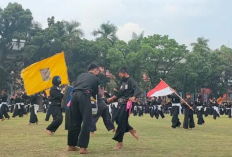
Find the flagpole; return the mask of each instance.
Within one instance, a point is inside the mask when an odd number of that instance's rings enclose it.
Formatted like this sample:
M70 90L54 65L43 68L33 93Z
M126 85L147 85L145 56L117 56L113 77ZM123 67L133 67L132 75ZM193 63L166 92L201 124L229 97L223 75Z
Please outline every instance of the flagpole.
M168 87L172 89L172 91L185 103L192 111L193 109L185 100L180 97L178 93L169 86L165 81L160 78L160 80L162 80Z

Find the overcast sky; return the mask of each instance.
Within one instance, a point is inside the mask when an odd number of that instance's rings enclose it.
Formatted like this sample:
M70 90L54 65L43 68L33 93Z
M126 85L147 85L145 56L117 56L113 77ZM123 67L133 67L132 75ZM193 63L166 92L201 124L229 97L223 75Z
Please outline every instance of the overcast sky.
M47 27L47 17L55 16L55 20L75 20L81 23L85 34L85 38L92 39L91 32L99 27L101 23L109 21L118 27L118 32L117 34L119 38L126 41L130 40L133 32L139 33L145 30L145 36L155 34L168 35L172 38L176 39L178 43L189 45L190 43L195 42L198 37L204 37L210 40L210 47L213 49L219 48L222 44L232 47L232 0L0 0L0 7L5 8L9 2L16 2L22 4L24 8L27 8L31 10L33 14L34 20L40 22L43 27Z

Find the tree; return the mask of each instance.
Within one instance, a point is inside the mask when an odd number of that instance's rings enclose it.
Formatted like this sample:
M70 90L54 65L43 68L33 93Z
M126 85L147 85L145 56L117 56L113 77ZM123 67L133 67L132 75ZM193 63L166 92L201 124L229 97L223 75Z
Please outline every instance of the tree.
M82 25L78 22L76 21L67 22L69 21L63 21L64 25L64 28L67 36L72 37L83 37L84 35L83 31L81 30L83 29L78 28Z
M100 38L106 39L110 41L113 44L117 39L116 35L117 29L117 27L109 22L101 24L100 29L94 30L92 33L92 35L96 37L99 36L100 36Z
M22 6L23 5L21 5L17 3L9 3L7 7L4 10L0 9L0 37L1 35L0 42L0 48L1 46L0 53L0 65L2 64L8 52L12 49L13 45L12 43L12 39L16 39L18 40L22 39L26 40L27 38L27 34L30 29L32 22L33 19L31 11L28 9L24 10Z
M155 35L146 37L142 40L142 44L139 46L141 47L139 51L140 60L142 60L142 65L141 69L145 71L148 75L150 79L152 86L155 86L160 80L160 78L165 79L167 78L172 71L180 62L186 55L188 52L185 45L181 45L177 43L174 39L169 39L168 36L162 36L157 34Z

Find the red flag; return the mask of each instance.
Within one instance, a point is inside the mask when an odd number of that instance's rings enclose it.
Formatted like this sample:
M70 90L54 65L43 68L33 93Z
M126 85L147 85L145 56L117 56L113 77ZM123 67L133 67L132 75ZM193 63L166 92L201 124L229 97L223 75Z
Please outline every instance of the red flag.
M148 92L147 97L152 97L156 96L154 97L165 96L173 93L172 89L162 80L161 81L155 88Z

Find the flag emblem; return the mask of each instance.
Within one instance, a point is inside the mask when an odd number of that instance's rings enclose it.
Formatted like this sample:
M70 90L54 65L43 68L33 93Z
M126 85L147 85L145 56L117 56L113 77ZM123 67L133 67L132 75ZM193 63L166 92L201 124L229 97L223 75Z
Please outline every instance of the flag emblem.
M41 69L40 71L42 78L44 82L47 81L49 81L51 79L50 74L50 69L48 68L44 68L46 69Z

